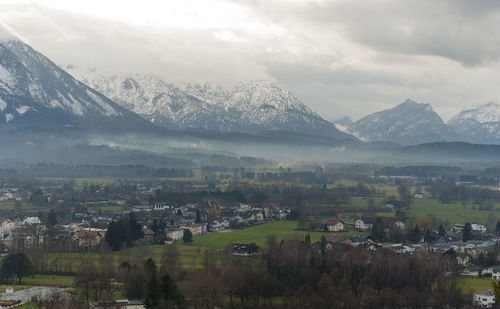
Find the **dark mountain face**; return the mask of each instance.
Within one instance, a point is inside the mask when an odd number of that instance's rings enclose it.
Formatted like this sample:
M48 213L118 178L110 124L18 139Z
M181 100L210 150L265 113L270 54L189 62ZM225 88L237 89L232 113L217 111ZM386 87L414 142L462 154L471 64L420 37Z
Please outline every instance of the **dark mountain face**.
M59 126L76 126L89 127L102 126L103 128L115 126L128 127L135 125L148 125L144 120L115 103L103 95L78 81L47 58L24 43L14 38L0 40L0 125L12 128L35 128Z
M408 145L431 142L456 140L457 136L453 129L444 123L437 113L435 112L430 104L421 104L407 99L405 102L393 108L371 114L355 122L348 130L356 136L365 141L385 141Z

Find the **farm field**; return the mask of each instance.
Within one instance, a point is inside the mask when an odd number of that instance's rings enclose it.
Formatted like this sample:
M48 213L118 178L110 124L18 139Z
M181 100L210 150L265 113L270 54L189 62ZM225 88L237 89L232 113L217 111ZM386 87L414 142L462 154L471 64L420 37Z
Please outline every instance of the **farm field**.
M491 278L459 278L460 282L463 286L466 289L470 288L471 289L475 292L482 292L487 289L492 289L492 283Z
M165 246L163 245L149 245L145 246L142 246L111 253L111 257L106 257L111 259L114 265L117 266L123 261L138 260L145 260L150 257L154 259L158 266L161 266L161 259ZM94 252L90 253L82 252L72 252L70 253L52 253L48 254L49 264L53 264L55 263L61 265L59 271L64 271L64 264L78 265L83 260L91 261L97 264L101 261L104 255ZM180 241L177 245L180 261L184 268L189 269L197 268L201 267L201 262L207 248L203 248L185 245Z
M296 237L303 240L307 234L311 234L311 241L318 241L322 235L337 235L350 236L360 234L357 232L341 232L337 233L321 232L297 231L297 221L277 221L268 223L250 227L240 230L224 233L212 233L197 237L195 237L193 242L188 246L193 246L222 249L233 243L250 243L254 242L261 247L265 247L268 235L272 234L275 235L278 241L284 239Z
M417 199L412 201L409 212L412 217L427 215L434 215L439 220L443 222L443 223L447 221L451 224L467 222L473 222L485 224L488 224L488 218L492 213L495 217L500 218L500 209L497 204L493 210L474 210L473 208L474 204L468 203L464 206L460 203L443 204L436 200L432 199Z
M180 254L180 261L185 269L200 268L205 251L210 248L221 250L225 248L232 243L250 243L254 242L261 247L265 247L268 235L272 234L275 235L278 241L285 239L296 237L303 240L307 234L311 235L311 241L318 241L322 235L338 235L349 236L360 234L359 232L340 232L336 233L326 232L318 232L300 231L296 230L297 226L297 221L276 221L239 230L223 233L212 233L201 236L195 237L193 242L188 244L181 242L177 242L176 244ZM160 267L161 257L164 249L164 245L148 245L112 253L112 261L117 266L124 260L137 259L135 258L145 259L151 256ZM100 253L72 252L74 253L54 253L49 255L49 260L59 259L68 263L73 263L78 264L80 260L85 259L98 263L100 260Z

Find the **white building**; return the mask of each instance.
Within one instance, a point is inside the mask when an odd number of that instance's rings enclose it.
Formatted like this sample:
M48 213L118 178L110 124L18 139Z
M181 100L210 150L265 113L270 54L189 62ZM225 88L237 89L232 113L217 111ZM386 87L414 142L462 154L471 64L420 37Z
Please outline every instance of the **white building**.
M475 223L473 223L472 222L471 227L473 231L477 231L482 233L486 232L486 227L484 225Z
M366 230L371 229L373 225L375 220L372 218L359 218L355 220L354 225L357 230Z
M482 308L492 308L495 304L495 295L492 290L486 290L482 293L474 293L473 298L474 305L478 306Z
M491 271L492 276L492 280L499 281L500 281L500 267L496 266L497 267L493 267Z
M182 240L183 239L183 235L184 231L183 229L172 229L167 232L167 237L173 240L174 241Z
M337 219L333 219L335 220L327 220L325 223L328 231L332 232L336 232L344 230L344 225L342 221Z

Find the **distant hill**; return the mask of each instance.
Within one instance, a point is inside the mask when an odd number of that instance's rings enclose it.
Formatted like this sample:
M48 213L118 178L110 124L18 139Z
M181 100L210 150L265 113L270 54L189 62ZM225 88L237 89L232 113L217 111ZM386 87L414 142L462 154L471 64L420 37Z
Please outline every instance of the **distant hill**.
M440 141L450 141L459 139L457 135L452 128L445 124L430 104L417 103L408 99L403 103L398 105L393 108L374 113L364 117L351 125L348 129L349 132L365 141L384 141L408 145Z

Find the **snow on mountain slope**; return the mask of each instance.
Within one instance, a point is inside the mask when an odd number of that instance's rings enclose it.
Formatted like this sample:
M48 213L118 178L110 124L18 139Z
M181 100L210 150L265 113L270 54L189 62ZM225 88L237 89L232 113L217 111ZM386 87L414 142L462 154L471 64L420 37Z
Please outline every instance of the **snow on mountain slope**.
M226 132L233 131L249 133L255 133L263 131L288 131L329 136L338 138L355 139L351 136L337 130L334 125L323 119L288 92L267 81L242 82L230 90L226 90L219 86L192 84L188 84L186 88L182 90L151 75L129 74L109 74L91 70L84 70L68 66L66 69L81 81L98 90L122 106L140 115L148 120L166 127L171 127L185 129L206 129Z
M490 103L471 109L465 110L450 119L448 123L462 138L464 140L475 143L492 143L496 144L500 143L500 105L496 103Z
M72 66L67 66L67 70L77 78L105 95L123 107L140 115L147 120L165 127L182 128L194 128L214 130L223 130L224 126L231 125L231 120L224 111L187 94L178 88L151 75L129 74L109 74L91 70L79 69Z
M331 123L323 119L317 114L299 100L290 92L282 89L270 81L245 81L239 83L233 88L226 90L219 86L192 84L188 84L185 89L186 93L198 98L201 100L224 109L229 114L232 119L253 128L253 130L260 131L266 130L275 131L288 131L297 132L341 138L353 139L353 137L340 131Z
M446 125L434 110L430 104L423 104L417 103L408 99L403 103L393 108L371 114L357 121L349 128L349 132L363 140L370 141L385 141L398 143L407 145L439 141L445 141L456 140L457 136L453 129Z
M28 125L34 125L38 123L51 124L51 123L70 124L76 119L88 119L97 117L111 119L137 118L136 116L104 96L75 79L44 56L26 44L12 37L1 36L0 43L0 123L22 123Z

